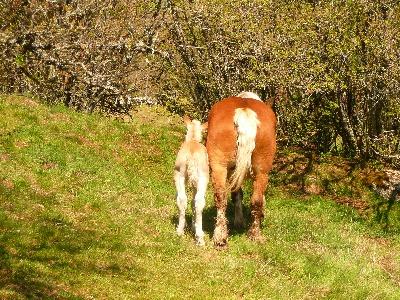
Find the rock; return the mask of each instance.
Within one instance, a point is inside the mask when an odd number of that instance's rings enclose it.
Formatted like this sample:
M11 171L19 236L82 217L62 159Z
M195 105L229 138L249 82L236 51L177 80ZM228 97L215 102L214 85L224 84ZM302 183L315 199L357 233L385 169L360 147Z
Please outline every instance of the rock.
M400 201L400 171L396 170L390 169L386 170L370 173L367 178L368 178L367 183L369 183L374 190L384 198L392 202Z

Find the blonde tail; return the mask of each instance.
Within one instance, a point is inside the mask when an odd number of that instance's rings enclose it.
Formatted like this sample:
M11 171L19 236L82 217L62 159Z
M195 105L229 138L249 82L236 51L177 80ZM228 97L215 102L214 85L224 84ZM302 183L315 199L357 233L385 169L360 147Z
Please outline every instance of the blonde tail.
M187 161L187 168L188 180L190 184L196 186L198 181L198 164L199 160L197 152L195 156L193 156L189 157Z
M255 147L255 140L257 132L257 129L260 123L255 112L249 109L243 108L239 108L235 110L234 123L237 130L238 137L237 142L236 165L233 173L229 180L228 188L232 191L237 191L241 186L246 175L250 171L251 165L251 161L252 153Z

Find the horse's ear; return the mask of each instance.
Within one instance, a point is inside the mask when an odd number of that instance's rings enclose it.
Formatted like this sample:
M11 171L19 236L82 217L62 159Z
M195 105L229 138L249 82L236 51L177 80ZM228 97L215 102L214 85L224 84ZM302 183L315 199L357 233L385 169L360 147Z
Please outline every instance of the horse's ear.
M185 124L187 125L191 123L191 121L189 117L187 116L189 115L185 115L184 120Z
M201 126L202 131L203 130L207 130L208 126L208 122L205 123L204 122Z

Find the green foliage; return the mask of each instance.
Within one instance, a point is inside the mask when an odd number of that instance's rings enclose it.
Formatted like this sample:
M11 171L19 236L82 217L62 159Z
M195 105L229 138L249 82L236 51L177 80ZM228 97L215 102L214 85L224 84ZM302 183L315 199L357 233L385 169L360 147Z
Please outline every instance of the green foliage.
M278 130L280 139L287 144L323 152L339 148L341 153L366 159L375 158L382 159L395 166L399 158L400 88L399 48L400 6L397 1L285 1L203 1L161 0L128 2L124 0L96 2L87 0L49 3L45 1L13 1L12 5L0 7L0 19L4 25L0 38L0 84L3 92L28 92L51 103L61 103L79 110L128 113L130 108L141 101L157 101L178 114L189 113L205 120L209 109L215 102L244 90L254 91L264 99L275 97L274 108L279 119Z
M297 145L325 152L330 150L340 136L345 153L366 158L376 156L390 160L390 154L398 158L399 149L387 144L372 147L373 142L382 134L387 138L393 134L399 136L398 129L392 127L400 118L398 108L394 116L390 116L384 109L399 106L399 69L394 62L399 61L397 32L400 6L392 1L376 3L375 1L353 2L264 1L227 3L223 1L213 1L204 6L201 0L183 4L179 1L171 1L166 7L163 21L168 31L168 43L160 43L160 47L170 52L173 65L173 77L181 79L167 82L174 94L179 93L181 98L193 98L193 106L206 114L211 105L222 98L233 95L243 90L257 91L264 99L270 96L277 96L274 107L278 115L280 137L291 145ZM394 138L394 145L398 144L398 138Z
M11 6L5 6L0 12L0 18L4 24L0 42L2 59L0 63L0 79L2 92L28 92L51 103L63 103L69 107L90 112L99 111L106 113L128 113L129 109L136 105L136 93L140 88L142 80L140 74L142 53L147 51L136 40L142 28L132 24L136 18L142 18L135 13L136 6L144 5L141 1L129 6L122 1L104 1L100 3L89 1L74 1L49 3L45 1L14 1Z

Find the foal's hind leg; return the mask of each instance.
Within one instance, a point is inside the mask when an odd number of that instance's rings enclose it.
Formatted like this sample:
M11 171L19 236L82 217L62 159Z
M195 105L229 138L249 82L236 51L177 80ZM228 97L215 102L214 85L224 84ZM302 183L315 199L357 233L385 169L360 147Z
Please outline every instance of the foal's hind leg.
M187 205L187 198L185 190L185 186L186 182L185 177L181 175L178 171L175 171L174 177L176 188L176 202L178 207L179 213L179 219L177 229L177 234L179 235L183 235L186 222L185 216Z
M235 212L234 227L236 228L240 228L244 227L244 221L242 208L243 192L242 188L240 188L240 189L236 191L231 193L231 197L234 204Z
M204 238L204 233L202 227L202 216L203 210L205 206L205 196L207 184L207 182L203 183L205 182L200 181L196 190L195 188L192 203L193 219L192 230L194 231L195 235L196 244L200 245L201 246L205 245Z

